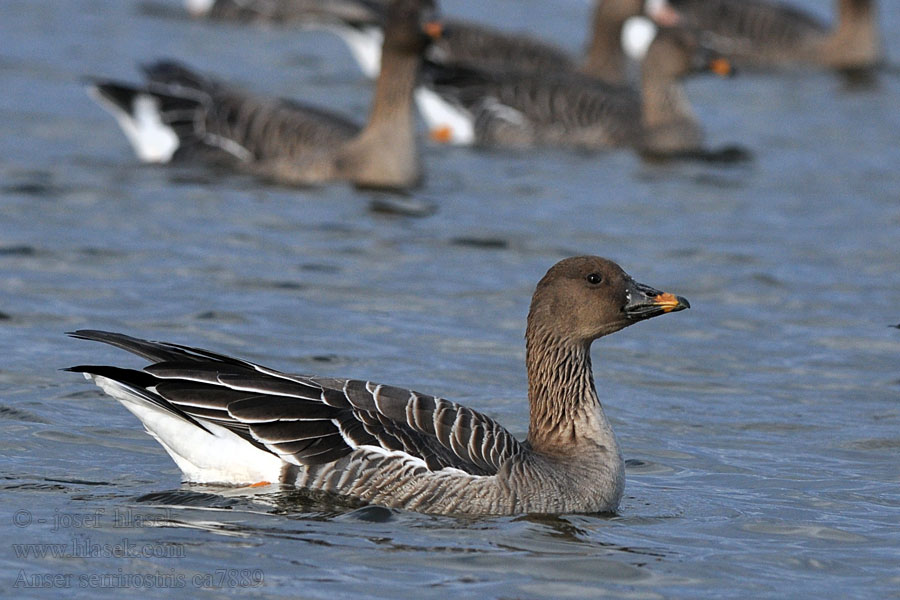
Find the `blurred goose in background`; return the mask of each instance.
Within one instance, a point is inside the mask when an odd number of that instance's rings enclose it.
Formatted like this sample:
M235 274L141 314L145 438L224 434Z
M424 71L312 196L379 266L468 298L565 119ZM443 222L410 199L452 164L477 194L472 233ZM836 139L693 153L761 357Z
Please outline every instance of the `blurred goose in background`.
M390 0L186 0L187 11L194 17L220 21L288 25L311 29L331 31L343 40L366 77L373 79L379 75L384 34L383 29ZM446 21L442 19L442 25L446 28Z
M876 66L882 59L881 47L874 0L836 0L837 20L833 28L828 26L815 17L789 5L768 0L668 0L682 25L699 28L710 35L708 42L737 65L760 68L804 64L819 65L840 70L866 70Z
M422 171L417 149L412 95L422 54L428 43L427 33L436 34L439 27L433 21L433 0L395 0L389 8L380 76L377 81L368 122L364 128L340 116L287 100L259 97L240 91L172 62L160 62L144 68L148 83L139 87L101 80L90 88L91 95L114 115L142 161L164 163L191 156L238 166L244 170L282 183L304 185L344 179L362 187L405 188L419 183Z
M328 492L363 502L430 513L482 515L533 513L615 512L623 493L625 471L620 449L595 389L589 348L594 340L651 317L690 308L687 300L637 283L614 263L596 256L567 258L552 267L536 286L527 320L526 353L530 423L526 441L520 441L490 417L447 400L369 381L290 375L252 363L192 347L141 340L120 334L88 330L72 332L72 337L108 343L152 361L141 370L95 365L72 366L135 414L175 461L189 482L251 484L279 483Z
M666 0L596 0L592 21L591 36L586 55L582 63L555 45L524 34L504 31L472 22L442 19L442 36L431 44L426 54L427 60L437 65L454 68L471 69L486 74L497 73L501 79L513 73L534 77L559 77L563 74L576 73L617 85L626 85L627 55L634 60L641 59L653 34L648 32L649 25L625 27L643 13L662 23L672 23L678 18ZM278 20L329 30L343 39L365 76L377 77L380 61L384 0L217 0L204 11L192 10L195 15L224 19L259 20ZM477 142L471 117L466 111L450 102L426 83L415 89L415 103L434 141L455 145L471 145Z
M623 51L623 25L629 18L643 14L665 25L677 18L666 0L596 0L590 27L590 37L585 57L578 59L556 45L524 33L499 30L487 25L461 20L443 19L443 34L428 50L428 59L440 64L474 68L485 71L536 73L575 71L613 83L625 83L626 57ZM191 14L217 19L293 23L310 26L316 23L340 36L347 44L364 73L371 78L377 76L381 43L381 29L385 4L382 0L187 0Z
M185 0L186 9L193 17L227 21L284 24L301 24L314 23L323 19L336 19L357 22L382 23L390 0Z
M589 39L585 56L580 59L547 42L524 34L503 31L480 24L459 21L447 23L442 41L429 49L428 59L439 64L503 73L513 72L538 74L557 73L561 71L576 72L611 83L622 84L626 82L626 56L623 48L629 45L628 40L623 40L623 25L631 18L646 14L652 19L664 21L671 18L666 0L596 0L589 30Z
M592 150L631 146L649 158L680 157L713 158L713 154L703 148L703 135L683 88L682 79L689 74L707 71L723 75L731 74L729 63L700 44L692 32L679 28L662 28L653 33L642 64L640 89L610 85L578 75L568 74L547 75L540 77L513 73L504 76L468 69L455 69L429 63L424 66L427 85L445 106L448 117L446 124L432 123L432 132L453 129L443 136L457 143L468 143L485 147L527 148L545 146Z

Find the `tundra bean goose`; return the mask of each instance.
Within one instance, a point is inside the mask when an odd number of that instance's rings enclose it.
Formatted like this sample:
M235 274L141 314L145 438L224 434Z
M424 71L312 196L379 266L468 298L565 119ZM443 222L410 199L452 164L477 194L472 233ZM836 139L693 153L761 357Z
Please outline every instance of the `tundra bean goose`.
M672 11L665 0L597 0L594 4L586 53L581 60L555 45L532 35L499 29L480 23L451 19L444 20L444 34L429 48L429 59L442 64L476 68L489 71L541 73L579 70L586 75L614 83L625 83L626 58L622 46L622 26L628 18L642 14L659 21L671 20ZM308 26L318 23L340 35L351 49L362 70L370 77L376 76L380 49L383 0L188 0L188 8L194 15L217 19L248 21L290 22Z
M330 19L338 19L356 23L367 22L371 23L382 20L389 0L185 0L185 5L189 13L195 17L226 21L270 23L290 23L303 25Z
M682 155L701 151L703 136L684 91L681 79L692 73L711 70L724 75L728 64L698 43L696 36L683 29L661 28L650 45L642 64L640 90L607 85L578 75L537 76L510 74L503 76L472 70L452 69L428 62L425 67L426 83L447 106L446 113L455 115L455 120L448 119L445 128L454 128L454 134L444 136L459 143L469 142L479 146L524 148L548 146L595 150L629 146L654 156ZM432 122L432 131L441 130L441 122Z
M469 22L448 22L444 37L429 50L428 58L440 64L473 68L486 71L543 74L563 71L576 72L614 84L626 84L626 56L623 50L623 27L628 19L644 14L652 18L660 17L669 10L665 3L642 0L598 0L594 4L589 30L589 37L584 57L580 59L543 40L519 33L508 32Z
M331 492L365 502L432 513L470 515L531 513L614 512L624 489L624 466L618 443L598 397L592 374L590 351L592 341L643 320L690 307L685 299L635 282L617 264L599 257L583 256L563 260L552 267L536 286L527 320L526 353L530 423L527 438L521 442L488 416L444 399L373 382L287 374L235 358L188 346L140 340L123 334L87 330L72 332L73 337L109 343L152 361L141 370L87 364L68 369L85 375L137 416L181 468L187 481L244 484L272 482Z
M800 64L813 64L842 70L867 69L874 67L881 59L881 49L874 0L836 0L837 18L834 27L829 27L814 16L786 4L769 0L669 0L684 25L697 27L708 33L717 50L738 64L762 68Z
M435 34L437 29L431 20L433 5L431 0L395 0L390 7L384 43L381 73L377 81L369 119L364 129L341 116L291 101L250 95L172 62L160 62L145 68L148 83L138 87L112 82L96 82L90 89L92 96L115 116L142 161L162 163L193 156L235 165L240 169L283 183L305 185L335 180L348 180L359 186L398 188L413 186L422 178L411 102L421 55L428 42L426 31Z

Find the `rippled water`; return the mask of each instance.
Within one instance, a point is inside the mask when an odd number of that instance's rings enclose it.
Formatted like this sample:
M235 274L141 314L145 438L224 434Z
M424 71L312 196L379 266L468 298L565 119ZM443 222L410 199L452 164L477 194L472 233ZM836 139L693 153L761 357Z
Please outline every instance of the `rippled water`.
M2 589L16 597L69 595L92 598L101 586L120 596L146 594L218 595L251 592L259 597L712 598L785 597L900 598L900 268L900 78L882 73L875 88L849 89L829 73L693 81L688 90L713 144L741 143L757 157L745 166L645 165L626 152L592 156L555 152L500 154L427 147L428 184L407 200L434 212L415 217L376 210L386 199L339 185L302 192L198 170L139 166L114 122L82 93L83 75L135 78L137 62L170 55L258 90L317 101L363 117L370 90L340 43L324 34L197 24L119 0L54 3L8 0L0 4L0 341L0 447L2 451ZM487 412L522 436L527 428L522 329L533 285L556 259L585 252L616 258L636 279L689 297L693 310L639 325L595 344L594 374L628 460L627 493L617 517L578 515L460 520L368 507L344 508L285 493L244 494L180 484L177 468L127 411L63 367L86 362L141 363L113 349L68 339L62 332L81 327L105 328L227 351L287 371L369 378L439 394ZM489 7L457 1L445 11L536 30L578 50L587 1L494 0ZM889 57L899 57L900 7L884 1L881 11Z

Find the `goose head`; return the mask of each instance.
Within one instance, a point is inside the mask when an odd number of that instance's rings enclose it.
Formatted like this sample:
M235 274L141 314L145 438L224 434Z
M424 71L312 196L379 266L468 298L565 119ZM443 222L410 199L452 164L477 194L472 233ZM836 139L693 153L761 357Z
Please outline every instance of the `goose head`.
M532 301L528 319L529 337L548 337L577 344L588 344L599 337L613 333L635 323L660 315L689 308L690 304L685 298L661 291L637 282L618 265L610 260L595 256L581 256L562 260L552 267L537 285Z
M437 20L437 9L433 0L394 0L388 7L385 20L383 52L393 51L408 54L421 54L431 41L439 37L441 33L441 26Z

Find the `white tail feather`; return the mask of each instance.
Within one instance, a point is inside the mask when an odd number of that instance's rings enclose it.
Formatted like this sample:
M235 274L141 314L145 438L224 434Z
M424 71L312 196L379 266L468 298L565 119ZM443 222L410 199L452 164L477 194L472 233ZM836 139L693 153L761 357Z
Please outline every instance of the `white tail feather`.
M171 160L180 143L176 132L161 121L158 100L149 94L139 94L134 97L130 113L118 105L108 100L96 88L91 87L88 92L97 102L111 113L119 124L140 160L149 163L166 163Z
M450 135L444 141L449 144L465 146L472 145L475 139L474 121L470 114L464 110L443 99L439 94L427 88L420 86L415 89L415 98L418 109L430 132L444 131Z
M92 380L106 393L119 401L142 422L145 428L165 449L183 472L185 480L202 483L218 483L249 484L263 481L278 482L284 462L279 458L254 446L228 429L203 420L204 429L149 401L127 386L102 376L84 374L87 378Z

